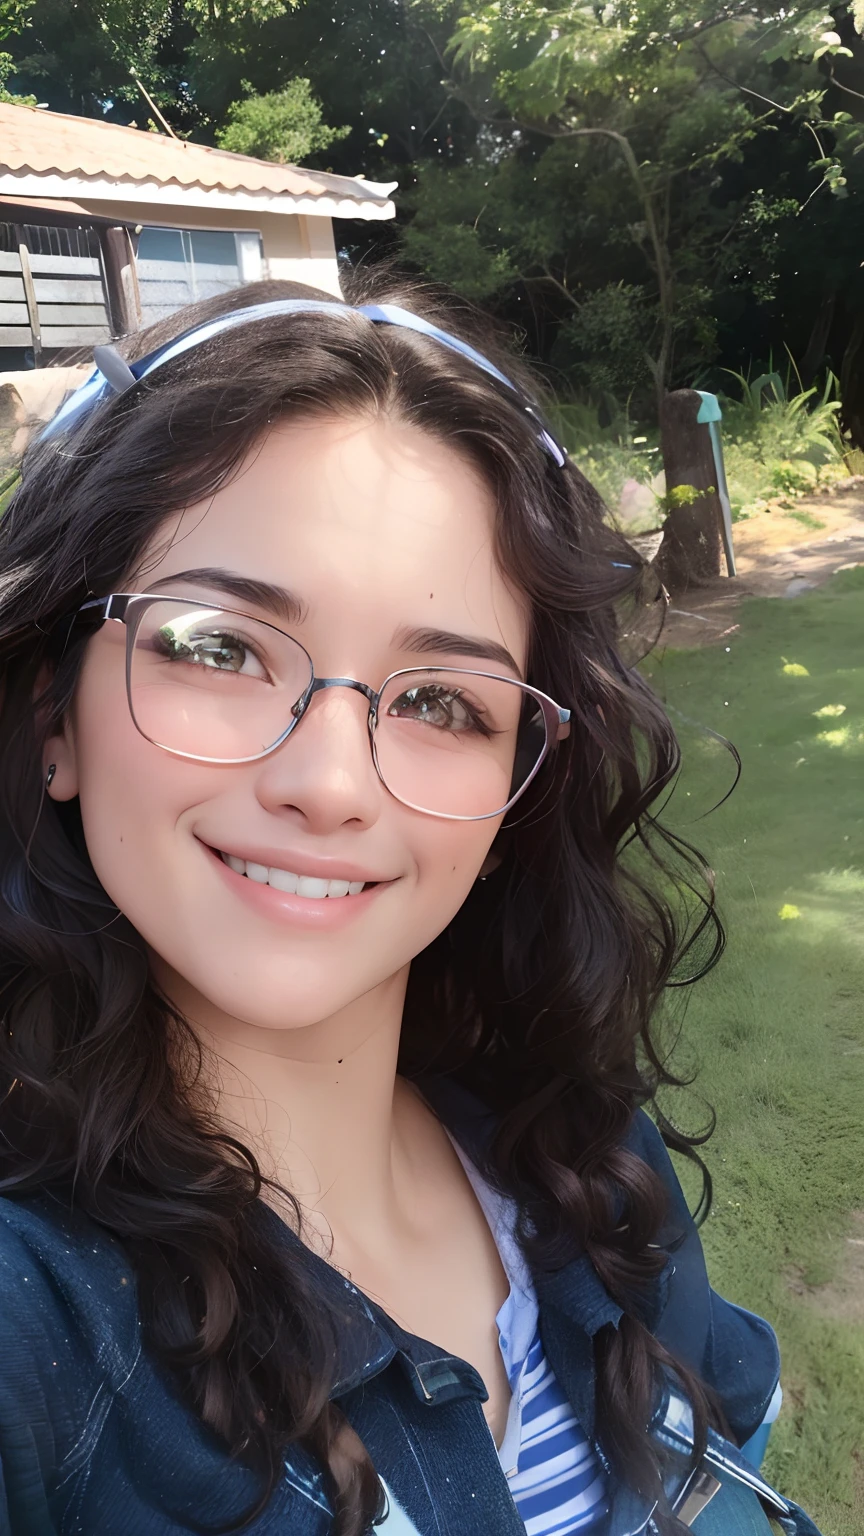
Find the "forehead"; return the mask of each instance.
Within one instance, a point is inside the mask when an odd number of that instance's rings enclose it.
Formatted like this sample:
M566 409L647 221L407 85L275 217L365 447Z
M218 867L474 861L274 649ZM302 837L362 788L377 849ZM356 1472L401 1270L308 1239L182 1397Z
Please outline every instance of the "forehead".
M236 475L211 498L170 519L144 565L139 588L187 568L216 566L285 586L302 600L310 626L362 625L371 636L405 622L474 631L500 640L523 662L527 643L527 605L498 567L494 536L496 509L492 492L464 455L412 425L380 416L373 420L317 419L280 425L254 446Z

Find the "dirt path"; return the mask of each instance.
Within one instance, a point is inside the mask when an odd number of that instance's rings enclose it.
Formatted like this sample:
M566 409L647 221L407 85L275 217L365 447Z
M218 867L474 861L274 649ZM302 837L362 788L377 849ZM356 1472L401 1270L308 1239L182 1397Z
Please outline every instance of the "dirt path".
M671 602L663 635L663 644L675 649L716 644L737 628L737 607L743 597L758 596L791 599L816 587L847 566L864 564L864 486L857 485L851 494L801 500L793 510L824 524L819 529L807 528L797 518L777 509L735 524L734 534L737 574L735 579L721 578L710 585L696 589Z

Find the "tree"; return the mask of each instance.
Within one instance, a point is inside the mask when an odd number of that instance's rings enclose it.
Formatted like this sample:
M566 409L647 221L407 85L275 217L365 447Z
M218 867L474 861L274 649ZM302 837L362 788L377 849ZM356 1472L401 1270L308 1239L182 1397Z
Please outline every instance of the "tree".
M323 123L321 106L312 93L308 78L297 77L280 90L256 96L249 81L243 82L248 95L228 107L227 125L216 132L216 142L222 149L283 163L302 162L350 134L350 127L333 128Z
M451 66L449 88L484 127L472 165L453 176L452 203L458 207L470 179L484 191L474 202L470 237L461 246L485 248L490 286L494 275L553 290L563 319L562 340L616 332L635 313L641 350L633 371L649 370L658 404L684 354L711 352L712 293L752 240L744 206L723 206L719 198L728 169L745 159L759 136L807 139L811 184L797 206L847 190L838 148L860 134L847 114L822 115L831 81L825 65L850 54L823 8L805 5L784 10L763 2L707 5L701 0L614 0L603 8L579 2L548 9L531 0L465 8L440 50ZM447 222L440 218L444 190L421 176L415 222L406 244L436 270L435 241L451 270L455 248ZM606 253L593 252L592 225L605 234ZM521 194L509 214L503 206L518 183ZM412 0L435 23L428 0ZM591 269L599 254L607 279ZM470 272L483 268L472 249Z
M15 73L14 61L12 55L4 51L0 51L0 103L4 103L35 106L38 100L35 96L27 94L17 94L7 89L7 83L11 75Z
M29 5L26 0L0 0L0 43L20 32L29 24ZM17 94L9 91L7 84L10 77L16 73L15 64L12 54L0 49L0 103L36 105L36 96Z

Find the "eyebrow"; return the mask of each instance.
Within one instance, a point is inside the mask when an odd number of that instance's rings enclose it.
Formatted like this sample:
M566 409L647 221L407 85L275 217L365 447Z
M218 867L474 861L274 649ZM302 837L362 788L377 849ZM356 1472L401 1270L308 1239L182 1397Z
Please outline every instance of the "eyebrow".
M182 582L209 587L235 598L240 602L261 608L289 623L300 623L306 616L306 607L297 596L279 585L241 575L222 568L194 568L163 577L150 585L151 590Z
M492 661L513 670L518 678L522 676L521 669L507 648L500 643L491 639L431 628L401 628L396 635L393 642L401 649L415 653L465 656L474 659Z
M307 615L307 607L297 595L276 584L244 576L223 568L201 567L178 572L151 583L148 589L153 591L180 583L186 583L208 587L264 610L291 624L301 623ZM478 637L440 629L402 626L395 634L393 644L400 649L417 654L458 656L493 662L510 669L521 679L522 673L518 663L504 645L487 637Z

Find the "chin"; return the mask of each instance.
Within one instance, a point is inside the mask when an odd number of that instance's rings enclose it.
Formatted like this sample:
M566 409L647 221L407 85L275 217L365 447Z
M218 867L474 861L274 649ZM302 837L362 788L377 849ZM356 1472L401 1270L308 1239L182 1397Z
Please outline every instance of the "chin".
M276 974L266 975L265 969L246 958L242 965L222 977L212 965L199 976L180 981L179 986L168 983L170 995L192 1022L202 1013L201 1000L210 1005L214 1015L212 1028L218 1029L220 1020L234 1020L260 1030L296 1032L310 1028L341 1013L360 997L382 984L383 978L367 976L352 978L346 974L347 967L330 964L326 974L300 966L286 967L283 961ZM334 987L334 968L341 984Z

